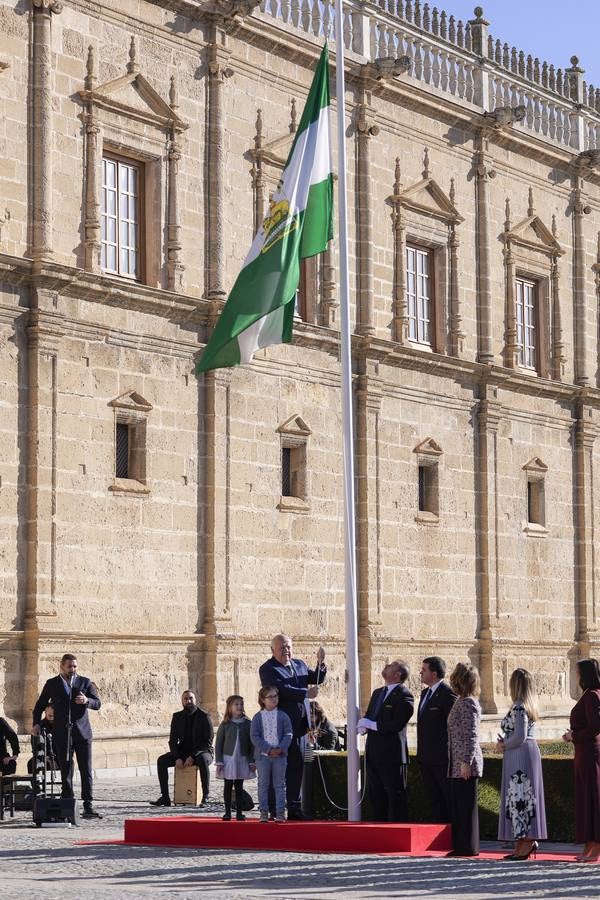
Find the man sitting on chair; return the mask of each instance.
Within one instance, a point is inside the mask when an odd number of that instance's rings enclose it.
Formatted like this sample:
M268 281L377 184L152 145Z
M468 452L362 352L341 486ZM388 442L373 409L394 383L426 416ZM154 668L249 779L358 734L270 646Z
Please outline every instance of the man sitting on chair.
M209 766L214 756L213 745L214 730L210 715L204 710L197 706L195 694L190 690L185 690L181 699L183 709L173 715L171 725L169 741L170 752L161 755L156 762L161 795L156 801L151 801L151 806L171 806L168 783L168 771L170 767L183 768L195 765L199 767L203 793L203 800L199 808L205 807L209 789Z
M4 718L0 716L0 754L1 772L2 776L15 774L16 770L17 758L20 750L18 738L16 733ZM12 754L8 754L7 741L10 745Z

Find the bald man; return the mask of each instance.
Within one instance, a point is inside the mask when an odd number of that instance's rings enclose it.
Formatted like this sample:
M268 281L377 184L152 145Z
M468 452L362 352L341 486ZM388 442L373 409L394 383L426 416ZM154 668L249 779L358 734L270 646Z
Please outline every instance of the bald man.
M276 634L271 641L272 656L258 669L262 687L277 687L279 694L279 708L289 716L293 729L293 739L288 751L288 760L286 772L286 787L288 818L297 820L305 818L301 808L301 789L303 769L303 760L299 742L308 729L304 700L316 698L318 691L318 685L322 684L326 676L327 670L324 660L325 652L321 646L317 654L317 666L311 670L304 661L292 658L292 640L288 635Z

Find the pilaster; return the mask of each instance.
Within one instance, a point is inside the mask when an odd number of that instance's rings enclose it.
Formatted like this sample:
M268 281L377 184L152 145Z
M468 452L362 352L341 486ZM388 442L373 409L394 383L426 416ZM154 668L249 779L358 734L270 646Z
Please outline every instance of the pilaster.
M591 633L597 630L597 616L594 580L594 546L595 540L594 517L595 496L594 487L593 447L599 430L595 411L585 403L585 395L575 403L573 435L574 469L575 482L574 488L575 538L575 569L576 625L574 637L577 645L580 658L589 656Z
M53 150L53 120L52 107L53 91L51 33L52 16L62 13L63 5L59 0L32 0L33 18L32 39L32 183L31 254L36 265L52 256L52 172Z
M357 246L357 256L359 271L358 300L355 331L366 336L374 336L373 257L373 230L372 191L370 157L370 138L378 133L378 127L373 124L374 110L370 105L371 93L363 83L361 91L361 99L356 110L357 178L357 187L356 196L358 223Z
M392 334L393 340L404 345L408 342L409 326L408 309L406 299L406 231L403 220L400 198L401 190L401 181L400 158L396 158L394 185L391 216L394 236L394 287L393 310L393 323Z
M85 185L86 197L84 226L85 232L85 266L87 270L96 273L101 272L101 238L100 205L98 191L98 175L100 162L101 130L97 118L93 101L91 97L85 100L84 120L85 126ZM85 82L85 91L92 92L95 87L95 59L93 47L88 47L87 70Z
M492 166L492 161L488 153L488 140L484 132L480 132L477 141L478 146L475 155L476 229L477 283L478 339L478 362L489 364L494 362L492 346L492 299L490 266L489 209L488 186L489 180L495 176Z
M371 672L374 626L381 624L382 601L382 586L380 553L381 497L379 438L381 413L382 390L373 368L374 363L366 360L360 363L364 373L358 376L356 383L356 450L357 518L358 630L358 646L360 673L361 707L365 708L371 693Z
M181 227L179 211L179 199L178 170L181 153L178 128L172 123L170 133L167 157L168 161L168 193L167 216L167 285L169 290L178 291L183 290L183 278L185 267L181 259L181 242L180 235ZM170 106L175 115L178 107L176 81L172 76L170 91Z
M476 412L476 522L478 621L477 640L481 681L481 703L485 713L497 713L495 698L493 641L493 610L497 603L497 561L496 544L497 539L496 520L497 494L496 487L497 453L497 433L501 415L501 407L495 400L495 390L483 385ZM488 399L491 390L493 399Z
M586 282L584 232L584 222L585 208L583 194L583 186L584 180L580 173L576 172L573 178L572 204L573 234L573 288L574 310L574 363L575 383L582 386L588 385L590 381L587 362L586 307Z
M27 331L27 377L28 393L26 463L27 470L26 491L26 597L22 627L24 634L24 679L22 704L24 724L29 725L29 716L38 692L38 648L40 635L47 620L56 616L56 528L57 478L58 364L64 318L58 309L58 296L53 292L33 286L31 290L31 306Z
M225 160L224 91L225 80L234 74L229 65L231 54L228 44L227 32L219 19L215 18L211 27L211 37L208 47L208 156L207 164L208 182L207 203L208 207L207 224L208 229L207 252L207 299L212 300L221 300L225 298L225 255L224 242Z

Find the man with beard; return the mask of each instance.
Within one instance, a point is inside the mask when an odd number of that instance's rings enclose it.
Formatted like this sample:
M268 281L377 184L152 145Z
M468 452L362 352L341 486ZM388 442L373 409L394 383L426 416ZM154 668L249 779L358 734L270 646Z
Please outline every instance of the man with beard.
M174 714L172 718L169 741L170 752L161 755L157 761L157 771L161 793L157 801L151 801L151 805L169 807L171 803L168 782L168 769L172 767L183 768L195 765L199 768L203 792L203 800L199 808L205 807L209 789L209 766L214 756L213 745L214 732L210 714L197 706L195 694L190 690L185 690L181 696L182 710Z

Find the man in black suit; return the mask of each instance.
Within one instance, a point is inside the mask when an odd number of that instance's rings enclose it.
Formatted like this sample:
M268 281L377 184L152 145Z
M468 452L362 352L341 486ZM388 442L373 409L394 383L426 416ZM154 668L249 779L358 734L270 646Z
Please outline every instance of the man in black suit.
M321 646L317 654L317 666L311 670L303 660L292 658L292 639L285 634L276 634L271 641L272 657L260 666L259 675L262 687L276 687L279 692L278 708L289 716L293 730L293 737L288 752L286 774L286 796L288 811L288 819L299 820L305 818L301 808L301 790L303 771L303 757L301 749L301 738L308 730L308 720L304 700L314 699L318 692L318 686L325 680L327 668L324 663L325 651Z
M407 820L407 775L408 755L406 727L413 713L414 699L405 684L409 676L407 663L397 660L385 665L381 673L386 685L373 692L364 718L359 719L358 728L360 734L367 733L366 748L366 776L374 821L403 822Z
M34 707L32 735L40 735L42 714L48 705L52 704L54 711L53 736L55 753L61 769L62 797L73 798L73 755L76 756L81 779L81 786L84 809L82 818L102 818L93 807L92 741L93 737L88 715L88 709L99 710L101 705L96 686L89 678L77 674L77 657L67 652L61 659L60 674L48 680L44 686Z
M422 681L425 686L422 692L417 713L417 757L423 780L429 799L434 823L450 823L448 767L448 750L447 723L448 715L456 699L456 695L445 681L446 667L444 660L436 656L424 658L420 672Z
M195 694L190 690L185 690L181 699L183 709L172 716L169 741L170 752L161 755L157 761L157 770L161 794L156 801L151 801L151 806L171 806L168 781L168 769L172 767L181 768L196 765L199 769L204 797L198 807L205 808L209 790L209 767L214 755L213 744L214 730L210 714L197 706Z
M4 718L0 716L0 771L2 775L10 775L15 774L16 770L17 759L20 749L18 738L16 733ZM12 753L8 753L7 743L11 745L10 746Z

